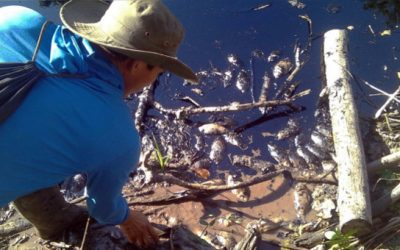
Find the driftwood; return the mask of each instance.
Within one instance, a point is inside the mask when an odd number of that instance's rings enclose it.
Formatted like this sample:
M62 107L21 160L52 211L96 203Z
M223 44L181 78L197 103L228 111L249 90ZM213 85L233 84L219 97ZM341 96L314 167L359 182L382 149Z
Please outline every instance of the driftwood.
M382 113L386 108L394 99L400 92L400 87L398 87L396 91L392 94L391 94L387 100L382 106L376 113L374 118L376 119L380 117Z
M261 101L261 102L237 104L235 103L228 105L224 106L206 107L184 107L176 109L168 109L164 108L161 104L157 102L153 102L154 108L159 110L161 113L173 115L179 118L185 117L189 115L193 115L205 113L228 112L238 111L251 109L255 108L266 107L272 107L285 105L289 105L298 98L302 97L309 94L311 90L305 90L287 99L281 100Z
M350 83L350 77L347 58L347 34L345 30L330 30L324 34L324 45L323 51L325 75L329 96L329 102L332 125L332 130L338 168L338 180L339 180L338 193L339 227L342 232L356 231L359 236L368 233L371 227L372 221L368 182L364 151L359 128L358 117L356 108L352 94Z
M372 203L372 213L374 216L378 216L385 211L388 207L396 202L400 199L400 184L398 185L392 189L390 193L384 195Z
M381 158L371 162L367 164L368 173L371 174L375 173L380 170L384 168L396 167L396 166L400 165L400 152L396 152L389 155L385 156Z

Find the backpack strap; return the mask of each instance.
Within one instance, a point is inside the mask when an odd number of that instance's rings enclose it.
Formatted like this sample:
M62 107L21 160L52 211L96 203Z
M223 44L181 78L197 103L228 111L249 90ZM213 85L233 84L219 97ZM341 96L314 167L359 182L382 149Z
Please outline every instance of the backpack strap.
M43 36L45 30L47 26L50 23L47 19L43 24L41 28L41 29L37 42L33 55L31 60L32 62L35 61L36 58L38 53Z

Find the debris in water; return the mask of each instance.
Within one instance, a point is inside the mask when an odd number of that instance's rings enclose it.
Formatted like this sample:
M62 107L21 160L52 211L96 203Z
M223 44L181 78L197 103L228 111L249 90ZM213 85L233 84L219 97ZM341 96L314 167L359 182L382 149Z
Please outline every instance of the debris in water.
M298 135L300 133L300 129L299 122L296 120L292 118L290 118L287 123L287 124L286 128L283 129L278 132L275 137L276 137L277 140L289 139L288 138Z
M259 102L263 102L267 101L268 95L268 91L270 86L270 82L271 80L269 76L268 72L265 72L263 78L263 83L261 87L259 99ZM265 107L260 107L259 109L263 115L264 114L265 114L267 108Z
M228 133L223 135L224 138L226 142L230 144L240 148L240 149L245 150L248 148L248 145L243 142L243 138L241 134L238 134L234 132L230 132Z
M267 8L271 6L270 5L269 3L265 4L261 4L255 7L251 8L251 10L256 11L262 10Z
M217 137L213 142L211 146L211 150L209 156L211 160L218 164L223 160L225 151L225 143L222 137Z
M256 49L252 51L251 54L252 57L255 58L262 60L265 60L266 58L266 56L264 52L263 51L259 49Z
M201 133L209 135L217 135L224 134L228 132L228 129L223 126L216 123L208 123L210 124L205 124L201 126L198 128Z
M336 14L340 12L341 10L341 6L340 6L336 4L328 4L328 7L327 5L326 9L329 14Z
M249 187L243 187L245 188L232 189L231 192L237 197L239 201L243 202L247 202L249 199L250 195L250 191ZM240 183L241 179L238 177L235 178L233 175L228 175L227 178L227 185L231 185L232 186L237 184Z
M198 176L203 179L208 179L210 175L210 173L208 169L210 168L211 164L210 160L206 159L201 159L197 161L190 166L190 170L191 170Z
M309 212L311 201L311 197L310 192L307 187L304 183L296 183L294 190L295 190L294 195L294 206L296 210L296 214L299 220L303 223L305 222L305 217L308 212Z
M240 70L237 76L236 83L236 87L243 93L245 92L249 89L250 85L250 77L247 70L241 69L243 70Z
M279 78L289 73L293 66L289 58L285 58L281 60L273 67L273 75L275 78Z
M194 88L190 90L192 91L192 92L201 96L203 96L204 95L203 90L202 90L198 88Z
M225 88L231 85L232 85L233 73L231 70L225 70L227 71L223 72L223 76L222 77L223 81L223 85Z
M263 173L266 173L271 172L275 170L275 168L274 164L268 161L263 160L255 158L254 156L244 155L231 155L230 158L232 165L239 167L246 167L258 170Z
M205 144L203 136L199 135L194 135L196 141L195 142L194 148L198 151L203 151L203 150L205 146Z
M275 50L271 52L267 59L268 62L274 62L279 59L281 52L279 50Z
M237 55L233 54L229 54L227 57L228 62L232 65L230 66L232 66L240 68L243 66L243 62L241 60Z
M284 149L280 148L276 145L269 143L267 145L268 151L269 151L271 156L276 162L280 164L285 165L289 162L287 157L287 153Z
M312 209L316 211L317 212L317 216L323 219L328 219L332 218L332 211L334 211L336 207L336 206L333 200L331 199L326 199L322 200L314 200L312 204Z
M299 9L303 9L307 6L306 5L298 0L288 0L288 3L294 7L298 8Z

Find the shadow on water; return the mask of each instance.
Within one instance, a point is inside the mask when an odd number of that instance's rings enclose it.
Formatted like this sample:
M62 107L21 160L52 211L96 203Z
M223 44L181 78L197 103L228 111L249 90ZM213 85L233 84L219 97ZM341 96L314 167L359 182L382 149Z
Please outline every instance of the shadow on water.
M400 23L400 2L396 0L364 0L364 8L368 10L374 10L382 14L386 19L386 23L389 27L393 28Z

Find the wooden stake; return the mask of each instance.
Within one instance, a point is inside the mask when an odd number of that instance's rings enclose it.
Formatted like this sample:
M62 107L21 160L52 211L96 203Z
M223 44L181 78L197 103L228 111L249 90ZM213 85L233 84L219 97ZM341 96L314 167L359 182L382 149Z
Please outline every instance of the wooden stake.
M339 227L342 232L350 232L355 231L355 235L362 235L370 232L370 228L372 223L371 208L366 166L363 146L360 135L357 111L352 94L350 83L350 72L348 67L347 54L347 46L348 40L346 30L330 30L324 34L324 43L323 51L325 76L329 94L329 102L333 136L338 167L338 197Z

